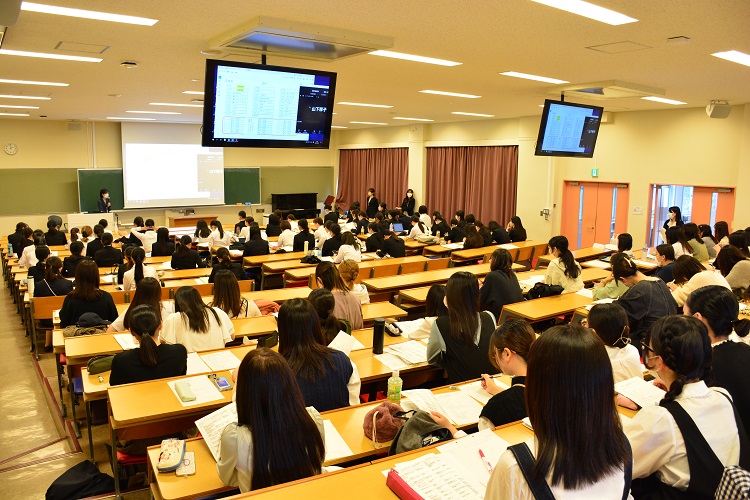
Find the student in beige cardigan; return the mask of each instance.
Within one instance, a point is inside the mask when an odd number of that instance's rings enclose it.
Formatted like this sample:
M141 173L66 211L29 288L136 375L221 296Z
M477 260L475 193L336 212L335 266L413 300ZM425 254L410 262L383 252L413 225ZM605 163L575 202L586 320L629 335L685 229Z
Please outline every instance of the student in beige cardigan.
M545 276L544 283L551 285L558 285L563 287L563 293L567 293L576 292L583 289L584 285L581 275L581 267L575 259L569 249L569 244L566 236L555 236L548 241L549 252L554 258L549 264Z

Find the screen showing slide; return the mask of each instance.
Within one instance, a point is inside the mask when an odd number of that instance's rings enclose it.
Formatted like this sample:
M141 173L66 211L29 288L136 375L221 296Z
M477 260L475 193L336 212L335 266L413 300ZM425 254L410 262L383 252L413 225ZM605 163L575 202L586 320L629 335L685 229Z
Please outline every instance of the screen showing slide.
M603 110L599 107L578 105L567 103L548 101L543 118L542 128L537 146L537 154L548 155L575 156L589 157L593 155Z
M219 148L205 148L198 145L180 144L160 144L126 143L123 148L124 169L123 167L124 203L125 208L169 207L224 204L224 173L223 150Z

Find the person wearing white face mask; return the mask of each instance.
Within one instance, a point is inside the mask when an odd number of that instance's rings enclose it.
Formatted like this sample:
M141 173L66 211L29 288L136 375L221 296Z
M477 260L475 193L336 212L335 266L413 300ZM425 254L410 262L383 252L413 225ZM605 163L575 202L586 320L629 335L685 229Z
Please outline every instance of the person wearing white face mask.
M616 383L635 377L642 377L644 368L640 361L640 357L637 348L630 343L628 320L625 310L615 302L610 304L598 304L593 306L589 313L587 320L588 325L604 343L608 355L612 364L614 381Z
M106 213L111 211L111 204L109 192L106 188L100 189L100 197L98 201L98 211L101 213Z
M402 212L410 216L414 215L415 207L415 203L414 194L412 189L408 189L405 197L401 204L401 208Z

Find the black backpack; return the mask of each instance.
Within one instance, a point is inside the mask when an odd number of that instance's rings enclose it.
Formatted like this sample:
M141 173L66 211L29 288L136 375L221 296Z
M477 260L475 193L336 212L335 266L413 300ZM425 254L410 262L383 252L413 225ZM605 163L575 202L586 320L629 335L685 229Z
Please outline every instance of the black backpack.
M52 483L46 492L45 500L65 500L85 498L114 492L115 488L113 477L103 473L89 460L85 460L66 471Z

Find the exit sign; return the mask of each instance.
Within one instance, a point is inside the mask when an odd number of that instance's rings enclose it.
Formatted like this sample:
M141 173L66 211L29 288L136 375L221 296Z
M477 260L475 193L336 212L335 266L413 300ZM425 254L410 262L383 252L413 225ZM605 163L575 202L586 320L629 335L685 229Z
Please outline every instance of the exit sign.
M598 168L595 168L591 169L591 176L595 178L598 177L599 173L599 169Z

